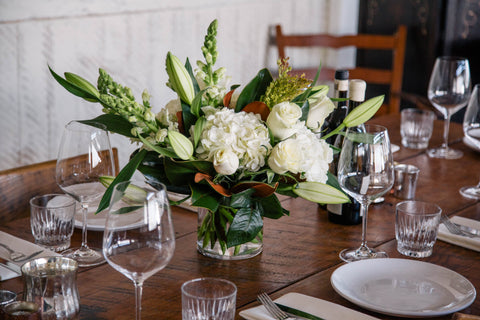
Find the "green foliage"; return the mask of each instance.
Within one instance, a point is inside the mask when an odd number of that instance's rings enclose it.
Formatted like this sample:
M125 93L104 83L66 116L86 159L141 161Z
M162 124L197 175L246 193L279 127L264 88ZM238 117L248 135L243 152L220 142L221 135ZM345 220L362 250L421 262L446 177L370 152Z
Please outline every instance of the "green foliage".
M273 80L272 76L268 69L264 68L258 72L255 78L252 79L245 87L240 94L236 104L235 111L238 112L242 110L246 105L254 101L260 101L260 99L267 89L269 85Z

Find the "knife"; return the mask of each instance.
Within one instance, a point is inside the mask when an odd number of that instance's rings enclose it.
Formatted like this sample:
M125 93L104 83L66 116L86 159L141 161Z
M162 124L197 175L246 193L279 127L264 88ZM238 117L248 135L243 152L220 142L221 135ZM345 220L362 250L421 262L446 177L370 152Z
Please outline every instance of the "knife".
M303 311L293 308L280 304L275 302L276 305L283 311L289 314L299 317L301 317L301 319L314 320L326 320L322 318L321 318Z
M474 236L480 237L480 230L463 225L456 223L455 223L461 230Z

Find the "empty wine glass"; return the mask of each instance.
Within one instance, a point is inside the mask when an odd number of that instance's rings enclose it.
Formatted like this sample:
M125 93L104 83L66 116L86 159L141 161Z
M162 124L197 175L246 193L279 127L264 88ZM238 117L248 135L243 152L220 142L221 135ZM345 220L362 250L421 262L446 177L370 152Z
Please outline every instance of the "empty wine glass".
M461 109L467 104L470 92L471 81L470 80L470 73L469 62L466 58L448 57L438 57L436 61L430 79L428 89L428 98L435 108L443 114L445 120L444 125L444 141L441 147L427 150L427 154L431 157L435 158L454 159L461 158L463 154L461 151L448 148L448 139L450 120L452 115Z
M137 320L141 318L141 303L143 282L151 276L165 267L172 258L175 247L175 238L168 199L165 186L158 184L156 188L128 181L116 185L112 194L104 231L103 244L103 252L108 264L134 282L135 287L136 315Z
M463 129L465 134L465 138L470 143L480 150L480 84L475 85L470 98L468 104L464 117L463 125ZM461 188L460 192L463 196L474 199L480 199L480 182L475 186L466 186Z
M72 248L63 252L61 254L77 261L80 267L86 267L100 264L105 261L100 248L90 248L87 243L87 216L89 205L92 201L98 198L104 193L106 189L99 181L100 176L113 176L115 171L112 152L108 133L101 124L96 124L97 127L87 125L77 121L71 121L65 127L59 151L56 167L56 179L57 183L62 190L79 202L81 206L83 219L82 228L82 243L80 248Z
M339 256L343 261L350 262L373 258L382 258L387 257L387 253L373 250L367 246L366 236L368 212L368 208L371 202L385 194L392 188L394 180L394 174L393 159L390 142L387 129L381 126L368 124L347 129L342 148L339 160L338 171L338 180L341 187L345 192L359 202L361 206L360 211L362 218L362 241L360 247L342 250Z

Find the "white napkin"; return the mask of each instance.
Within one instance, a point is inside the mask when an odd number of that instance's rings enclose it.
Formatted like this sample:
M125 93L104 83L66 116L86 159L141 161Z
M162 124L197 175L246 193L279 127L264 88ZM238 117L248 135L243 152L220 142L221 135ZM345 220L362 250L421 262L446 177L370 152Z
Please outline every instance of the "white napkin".
M0 243L4 244L12 249L23 253L27 256L36 252L43 251L37 255L33 259L42 257L59 256L59 254L52 251L39 246L35 244L11 235L7 233L0 231ZM11 270L0 265L0 278L2 281L21 275L16 273ZM11 269L15 270L19 270L20 268L26 261L22 262L13 262L9 261L5 264ZM5 260L9 260L9 252L4 248L0 246L0 257Z
M480 252L480 237L467 237L455 235L449 232L446 227L442 224L440 224L438 232L437 238L443 241L464 247L473 250ZM457 216L453 216L455 217L450 218L452 222L480 230L480 221L475 220Z
M277 303L297 309L327 320L334 320L338 319L349 320L370 320L379 319L342 306L331 302L298 293L289 293L275 300ZM253 308L241 311L239 315L248 320L275 320L266 310L262 305Z

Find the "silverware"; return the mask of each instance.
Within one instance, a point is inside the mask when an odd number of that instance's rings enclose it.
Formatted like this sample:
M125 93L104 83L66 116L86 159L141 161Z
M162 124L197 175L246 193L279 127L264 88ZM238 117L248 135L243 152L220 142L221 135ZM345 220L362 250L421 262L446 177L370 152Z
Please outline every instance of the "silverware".
M27 256L23 253L12 249L8 246L2 243L0 243L0 247L2 247L6 249L9 253L9 260L13 262L24 262L31 259L36 256L43 252L43 250L38 251L31 254Z
M271 299L264 291L257 296L257 299L266 309L274 318L278 320L295 319L301 319L288 314L280 309Z
M459 229L463 231L471 234L475 236L480 237L480 230L470 227L456 223L454 224L458 226Z
M443 223L450 233L457 235L473 238L472 237L476 236L470 233L468 233L464 231L456 224L451 221L446 215L442 214L440 219L442 223Z

